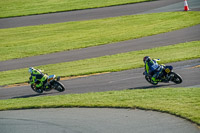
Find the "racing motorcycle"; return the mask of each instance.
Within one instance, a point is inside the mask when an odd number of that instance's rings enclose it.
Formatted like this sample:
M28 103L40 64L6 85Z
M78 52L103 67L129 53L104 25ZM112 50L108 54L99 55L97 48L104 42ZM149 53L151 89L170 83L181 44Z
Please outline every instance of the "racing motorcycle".
M158 80L159 78L160 80L159 82L169 83L169 81L171 81L177 84L183 83L182 82L182 77L178 74L174 72L173 71L173 67L171 66L167 66L161 65L161 71L158 76ZM145 79L151 84L156 85L159 83L157 82L156 83L152 81L152 76L144 72L143 75L145 75Z
M49 91L53 89L54 89L60 92L63 92L65 89L64 85L60 82L58 81L60 81L60 77L56 77L56 75L50 75L49 77L48 75L47 82L44 84L46 85L44 85L40 88L36 88L36 86L37 80L36 83L32 84L31 85L32 90L38 93L43 93L43 91Z

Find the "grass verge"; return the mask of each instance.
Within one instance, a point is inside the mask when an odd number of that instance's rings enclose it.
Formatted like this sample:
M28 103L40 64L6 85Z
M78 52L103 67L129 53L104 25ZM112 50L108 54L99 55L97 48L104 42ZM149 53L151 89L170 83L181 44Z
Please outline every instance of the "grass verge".
M21 16L37 14L49 13L56 12L67 11L84 9L93 8L110 6L117 5L135 3L147 1L153 1L151 0L94 0L49 0L46 1L42 0L35 0L31 1L27 0L1 0L0 3L0 18L6 17Z
M44 69L47 73L51 74L55 74L61 76L61 77L72 76L84 75L96 73L111 72L119 71L136 68L143 67L143 64L144 65L142 60L144 56L148 55L155 58L159 58L161 59L161 63L166 63L186 60L191 59L200 58L200 41L194 41L192 42L184 43L173 45L143 50L139 51L135 51L126 53L119 54L108 56L103 56L101 57L82 60L77 61L54 64L53 64L41 66L35 68ZM22 69L12 70L8 71L4 71L0 72L1 77L3 77L1 80L0 85L5 85L18 83L22 83L28 81L29 75L27 67Z
M16 28L4 29L0 29L0 61L8 60L11 59L20 58L50 53L62 51L82 48L112 43L122 41L158 34L175 30L195 25L200 23L200 12L170 12L166 13L157 13L141 15L135 15L102 19L86 21L73 22L34 26L22 27Z
M95 108L99 107L126 108L135 108L151 110L155 110L172 114L187 119L200 125L200 88L161 88L157 89L152 89L128 90L118 91L100 92L96 93L76 94L63 95L53 96L35 97L31 98L24 98L4 100L0 100L0 110L28 109L43 108L47 108L70 107L88 107Z

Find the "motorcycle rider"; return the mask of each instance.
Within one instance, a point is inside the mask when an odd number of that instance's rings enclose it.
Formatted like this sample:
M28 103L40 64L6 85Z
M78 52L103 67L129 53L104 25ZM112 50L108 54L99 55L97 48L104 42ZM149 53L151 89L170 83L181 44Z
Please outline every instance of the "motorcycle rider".
M36 89L40 89L40 88L44 87L48 88L49 87L44 85L48 82L47 81L48 75L42 73L42 70L36 69L32 67L30 67L29 70L29 72L31 75L29 79L31 81L28 83L33 84L34 84L36 88Z
M148 56L145 56L143 59L145 66L144 65L145 69L145 72L144 73L151 75L152 78L151 78L154 83L156 83L160 81L160 79L158 79L158 77L162 70L162 67L156 62L161 60L157 59L152 59Z

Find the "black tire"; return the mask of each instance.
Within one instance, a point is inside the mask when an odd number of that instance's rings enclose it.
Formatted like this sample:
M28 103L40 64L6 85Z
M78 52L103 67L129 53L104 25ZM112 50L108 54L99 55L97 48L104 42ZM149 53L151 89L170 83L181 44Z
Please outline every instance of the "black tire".
M31 86L32 90L40 94L43 93L43 89L41 88L39 89L35 88L33 84L31 84Z
M159 82L155 83L153 82L150 76L145 76L145 78L150 84L157 85L158 83Z
M171 72L170 76L171 74L173 78L170 80L173 82L177 84L178 84L182 83L182 79L180 75L173 72Z
M55 90L59 91L60 92L66 91L65 90L65 88L63 84L57 81L54 81L53 85L55 86Z

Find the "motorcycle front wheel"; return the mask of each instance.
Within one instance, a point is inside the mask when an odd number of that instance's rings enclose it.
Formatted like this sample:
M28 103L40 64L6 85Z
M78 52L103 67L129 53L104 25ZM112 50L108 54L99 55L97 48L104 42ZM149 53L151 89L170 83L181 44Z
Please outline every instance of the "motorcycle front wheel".
M178 84L182 83L182 79L180 75L173 72L171 72L170 76L171 74L172 78L171 81L177 84Z
M55 90L56 90L60 92L66 91L65 90L65 88L63 84L57 81L54 81L53 84L55 86Z

